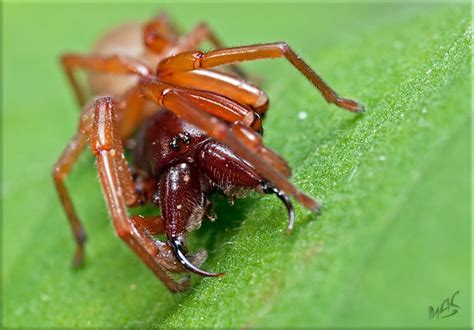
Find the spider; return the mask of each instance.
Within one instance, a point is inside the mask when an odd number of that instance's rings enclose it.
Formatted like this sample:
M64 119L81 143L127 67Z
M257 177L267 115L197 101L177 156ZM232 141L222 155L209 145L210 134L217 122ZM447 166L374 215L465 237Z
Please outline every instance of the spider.
M234 63L262 59L285 58L319 90L327 102L356 113L363 111L363 106L355 101L339 97L285 42L259 44L225 49L207 24L199 24L186 35L180 35L168 16L161 14L146 22L126 24L111 30L100 40L90 55L66 54L61 57L62 65L82 110L77 131L54 166L53 177L62 205L69 220L77 246L73 261L76 266L83 262L86 236L65 185L65 180L82 151L89 145L96 158L99 178L109 214L112 220L116 233L172 292L184 291L189 285L189 275L178 277L172 274L191 272L202 276L215 277L224 274L207 272L199 268L208 255L204 249L189 255L185 241L186 233L198 228L205 217L212 220L211 207L208 197L213 191L221 191L232 199L249 190L275 195L285 204L288 214L288 231L293 227L294 215L290 197L312 211L319 211L320 205L318 201L300 191L288 181L292 171L285 160L262 143L262 120L269 105L268 97L263 91L245 80L245 75ZM130 216L127 210L144 204L153 204L161 208L161 216ZM78 69L85 70L88 74L89 100L75 73ZM209 41L217 49L205 53L196 49L205 41ZM228 64L229 72L210 69ZM129 150L132 160L130 166L124 155L124 150ZM156 236L162 234L167 238L163 243Z

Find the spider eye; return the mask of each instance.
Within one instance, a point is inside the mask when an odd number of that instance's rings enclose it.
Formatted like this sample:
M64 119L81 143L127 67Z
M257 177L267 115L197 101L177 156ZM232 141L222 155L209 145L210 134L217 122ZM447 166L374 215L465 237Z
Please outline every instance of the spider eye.
M170 146L173 150L178 152L180 151L179 138L180 137L174 137L170 142Z
M174 136L170 142L170 147L175 151L179 152L180 150L180 141L182 141L185 145L189 145L191 141L191 135L187 132L183 132L185 133L180 133L175 136L175 138Z

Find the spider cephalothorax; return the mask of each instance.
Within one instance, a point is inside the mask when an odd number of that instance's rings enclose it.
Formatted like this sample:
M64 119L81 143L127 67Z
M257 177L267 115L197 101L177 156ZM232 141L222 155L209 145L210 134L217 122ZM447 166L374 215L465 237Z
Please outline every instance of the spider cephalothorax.
M242 61L283 57L298 69L323 95L328 102L353 112L362 112L363 108L358 102L339 97L286 43L265 44L223 49L218 39L205 24L200 24L187 35L179 37L174 27L165 15L160 15L144 25L135 23L115 28L100 41L91 55L68 54L62 57L63 66L83 110L77 131L54 168L53 175L58 192L69 219L77 245L74 264L79 264L83 261L85 236L64 183L66 177L81 152L89 144L96 157L100 181L109 212L117 233L162 281L172 291L183 291L187 286L188 277L175 281L168 272L192 272L205 276L219 276L221 273L209 273L199 269L206 256L205 250L188 255L185 245L186 233L199 227L203 218L209 217L209 194L217 189L232 198L247 190L276 194L285 205L289 216L288 228L292 229L294 217L290 197L312 211L319 210L319 203L293 186L289 181L291 171L285 160L262 144L262 119L268 107L268 97L260 89L244 80L244 75L233 63ZM146 217L128 215L127 209L144 203L151 203L161 206L161 215ZM89 89L93 95L104 95L87 104L85 93L73 74L75 69L83 69L89 72ZM219 49L206 53L196 50L205 39ZM124 142L133 155L133 163L130 167L124 155ZM230 65L233 74L208 69L221 65ZM163 243L155 237L163 233L167 240Z

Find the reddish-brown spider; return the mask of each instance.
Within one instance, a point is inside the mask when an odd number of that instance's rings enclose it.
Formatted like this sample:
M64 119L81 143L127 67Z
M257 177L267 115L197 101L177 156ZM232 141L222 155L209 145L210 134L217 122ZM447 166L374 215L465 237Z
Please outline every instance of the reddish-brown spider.
M89 55L69 54L62 56L62 63L82 110L78 130L54 167L53 176L62 204L69 219L77 245L73 264L79 265L83 260L85 235L65 185L65 178L88 143L96 157L101 187L117 234L165 284L172 291L183 291L188 285L188 275L176 281L169 274L188 271L204 276L219 276L223 274L208 273L198 268L206 258L205 250L189 256L185 247L185 234L199 227L203 218L209 215L210 204L207 198L211 192L218 190L231 197L237 196L241 191L252 189L262 193L275 193L287 207L289 217L288 230L293 226L293 212L290 196L312 211L319 210L319 203L293 186L289 181L290 169L285 160L262 144L262 118L268 107L268 99L265 93L243 79L243 74L233 63L258 59L285 58L303 74L322 94L326 101L353 112L363 112L363 107L359 103L340 97L284 42L229 48L224 48L206 24L200 24L187 35L180 36L166 15L160 15L145 24L127 24L111 30L98 43L93 53ZM149 202L161 207L161 216L144 217L128 215L127 208L141 205ZM75 69L85 69L89 75L89 89L94 98L87 104L85 92L78 83L74 74ZM218 49L205 53L197 50L203 41L209 41ZM124 156L123 145L127 145L133 157L133 164L130 168ZM229 64L234 74L208 69ZM155 237L159 234L165 234L167 242L161 242Z

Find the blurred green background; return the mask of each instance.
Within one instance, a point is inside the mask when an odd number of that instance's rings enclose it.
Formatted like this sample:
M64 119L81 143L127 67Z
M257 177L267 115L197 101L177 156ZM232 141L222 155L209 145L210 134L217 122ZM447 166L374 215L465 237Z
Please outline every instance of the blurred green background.
M258 4L9 4L4 4L3 23L3 259L3 325L27 327L172 327L355 326L468 327L471 323L471 142L471 10L468 4ZM244 64L245 70L263 78L262 88L269 93L272 105L266 121L266 142L286 157L294 169L294 184L324 201L324 214L317 217L298 207L295 232L285 237L285 212L276 199L253 194L231 206L217 197L217 223L206 223L193 236L193 248L206 247L211 255L204 268L227 273L220 279L193 278L192 288L187 293L171 295L114 234L104 206L91 153L86 153L67 182L89 235L86 267L75 272L69 267L74 245L50 177L51 168L77 126L78 109L58 63L59 54L69 51L86 53L100 33L120 22L146 19L165 8L185 32L200 21L208 22L228 46L285 40L342 95L364 101L367 111L359 117L327 105L318 93L283 60ZM430 319L429 306L436 308L458 291L455 303L462 308L450 318ZM306 120L299 119L298 112L307 112Z

